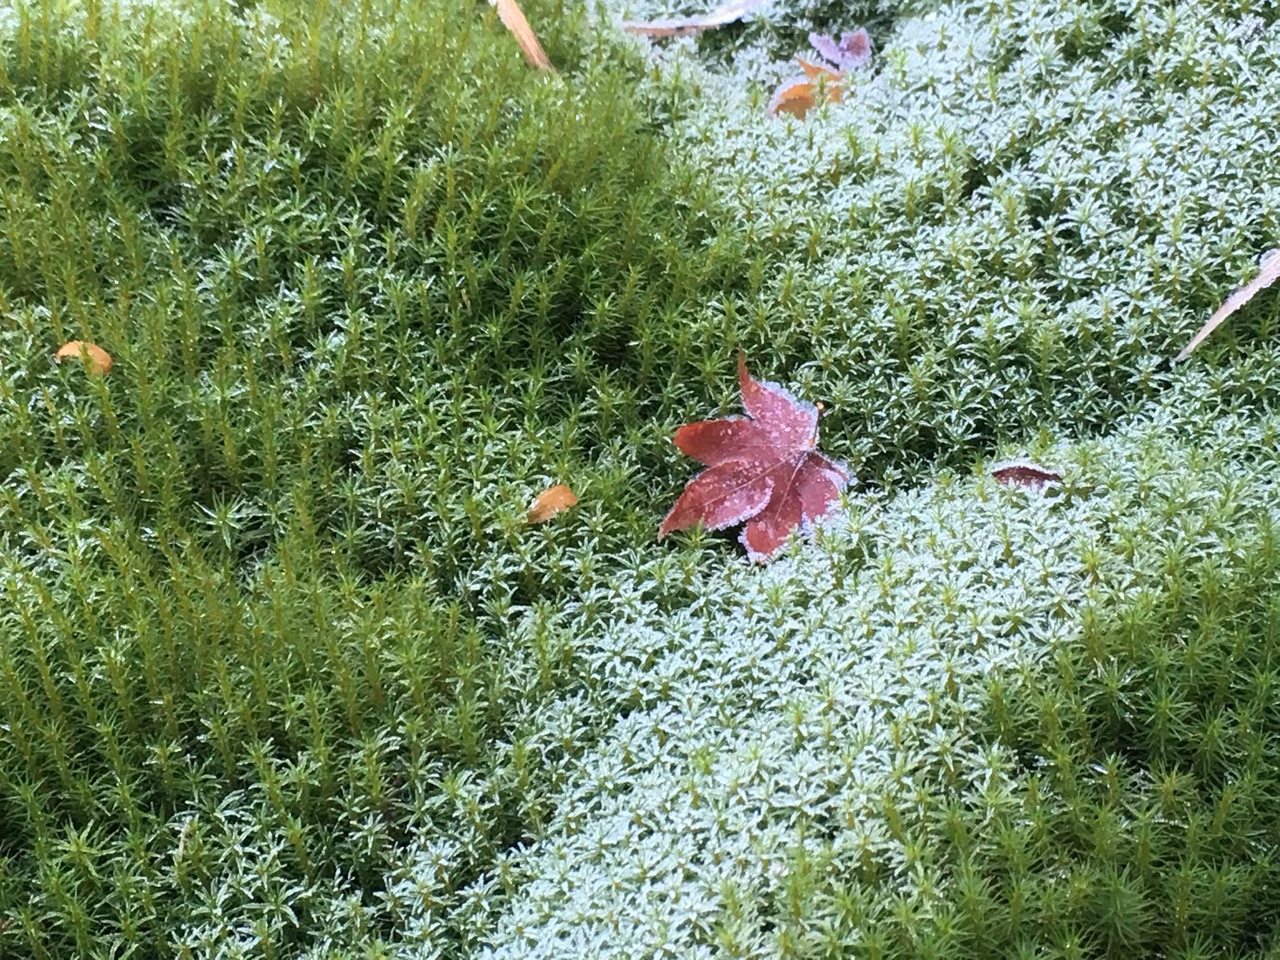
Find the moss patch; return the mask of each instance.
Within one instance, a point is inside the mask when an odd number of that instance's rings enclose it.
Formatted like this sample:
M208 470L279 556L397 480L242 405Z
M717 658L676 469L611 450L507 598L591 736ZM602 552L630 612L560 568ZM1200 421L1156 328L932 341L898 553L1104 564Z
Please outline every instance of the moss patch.
M784 69L768 40L822 25L823 7L726 33L715 71L677 51L654 55L552 0L526 4L560 75L529 71L488 5L470 2L62 4L49 0L0 11L0 878L0 953L24 956L472 956L640 955L651 951L948 956L994 945L1072 955L1196 948L1262 949L1274 860L1258 826L1271 816L1265 648L1240 641L1269 631L1270 538L1277 399L1276 298L1261 296L1176 372L1164 363L1275 240L1280 204L1273 143L1278 40L1260 6L1099 0L858 6L882 20L876 71L859 76L846 101L797 125L763 116L768 89ZM733 349L741 343L755 371L825 403L824 447L851 461L865 482L849 514L769 571L738 565L724 544L695 532L652 546L657 520L694 468L671 453L674 425L736 407ZM1030 500L966 475L1000 448L1057 456L1068 476L1056 499ZM571 483L581 503L545 527L523 523L529 498L556 481ZM100 343L116 360L105 379L52 357L71 338Z
M539 829L535 763L496 758L514 710L567 675L554 655L531 673L512 672L506 635L514 611L533 601L569 603L598 579L602 557L652 539L657 511L649 490L668 458L658 419L675 408L660 388L688 358L659 350L690 305L742 277L742 243L716 232L709 199L656 135L651 108L635 94L640 64L564 11L531 5L563 76L530 72L486 4L434 2L401 4L20 5L9 12L0 61L0 304L4 363L0 387L0 562L6 609L0 620L0 856L0 952L39 957L231 951L271 957L373 944L395 924L379 894L407 845L426 833L451 847L433 901L442 916L498 852ZM530 496L555 480L569 480L583 499L579 523L527 529L522 517ZM100 343L116 360L107 379L54 363L53 350L72 337Z

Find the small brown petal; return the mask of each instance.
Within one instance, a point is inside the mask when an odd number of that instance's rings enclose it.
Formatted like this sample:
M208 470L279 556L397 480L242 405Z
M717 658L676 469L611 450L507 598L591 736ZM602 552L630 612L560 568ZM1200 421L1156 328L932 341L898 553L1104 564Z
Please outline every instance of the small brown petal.
M1021 486L1028 489L1041 490L1049 484L1062 481L1061 475L1047 468L1028 460L1004 461L991 468L991 474L1000 484Z
M577 498L570 488L563 484L558 484L551 487L542 493L534 500L527 513L527 523L541 523L546 521L577 503Z
M69 358L83 358L90 372L101 375L109 373L113 364L111 356L103 349L94 343L76 340L72 340L59 348L55 356L60 361Z

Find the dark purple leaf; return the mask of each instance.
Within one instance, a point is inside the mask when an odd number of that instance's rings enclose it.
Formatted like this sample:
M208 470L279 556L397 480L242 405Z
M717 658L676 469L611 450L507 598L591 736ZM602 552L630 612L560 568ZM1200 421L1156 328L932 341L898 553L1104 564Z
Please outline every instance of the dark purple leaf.
M1061 475L1047 468L1028 460L1013 460L998 464L991 469L992 476L1001 484L1021 486L1028 489L1043 490L1048 484L1062 481Z

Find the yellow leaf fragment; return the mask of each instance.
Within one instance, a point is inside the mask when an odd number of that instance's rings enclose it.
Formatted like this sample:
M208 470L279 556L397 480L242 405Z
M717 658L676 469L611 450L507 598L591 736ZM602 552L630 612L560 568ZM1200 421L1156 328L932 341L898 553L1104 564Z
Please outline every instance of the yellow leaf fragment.
M1185 360L1199 344L1227 318L1246 304L1260 291L1280 279L1280 249L1270 251L1262 262L1260 271L1254 279L1231 294L1228 298L1199 330L1188 344L1174 359L1175 363Z
M527 522L532 524L545 522L564 510L574 506L577 502L577 497L567 485L558 484L551 487L535 498L527 513Z
M500 19L514 37L526 60L529 64L545 71L555 73L554 68L541 46L534 32L516 0L493 0Z
M113 363L111 356L104 349L93 343L84 341L73 340L60 347L55 355L59 361L71 358L81 358L90 372L99 375L105 375L111 370Z

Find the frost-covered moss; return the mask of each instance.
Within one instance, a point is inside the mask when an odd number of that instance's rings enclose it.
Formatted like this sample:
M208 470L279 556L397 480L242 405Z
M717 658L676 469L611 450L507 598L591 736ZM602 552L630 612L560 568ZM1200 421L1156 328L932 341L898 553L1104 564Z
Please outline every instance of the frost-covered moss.
M825 443L867 474L892 479L923 465L967 462L995 438L1044 426L1055 432L1104 431L1120 416L1156 401L1172 382L1167 363L1221 299L1256 269L1259 255L1280 243L1280 172L1270 158L1276 104L1266 80L1280 65L1280 39L1257 4L1026 1L1006 4L951 4L924 17L904 20L880 44L876 71L855 74L843 103L801 122L766 118L763 108L774 80L795 70L744 57L733 75L701 74L699 99L681 133L683 146L729 199L754 248L772 250L778 261L757 301L742 304L748 346L795 365L806 394L830 400ZM1222 370L1224 403L1252 403L1259 394L1275 396L1270 337L1277 313L1272 299L1239 318L1210 345L1209 355L1248 346L1241 363ZM676 53L672 69L693 69Z
M520 748L548 755L561 769L547 833L484 880L482 900L498 913L483 957L780 956L1063 956L1124 948L1134 957L1193 947L1237 952L1269 942L1276 878L1273 777L1266 731L1276 722L1266 698L1269 647L1244 653L1249 629L1272 630L1279 419L1216 418L1210 391L1177 390L1184 413L1136 421L1109 438L1045 451L1066 478L1043 498L956 474L915 493L865 501L822 531L817 544L764 571L738 565L688 584L689 602L674 610L666 597L671 565L658 560L587 612L570 610L536 621L591 666L586 690L530 712ZM1183 644L1238 609L1240 629L1204 642L1200 667L1177 663ZM1198 722L1217 728L1222 745L1196 767ZM1200 627L1153 613L1148 625L1134 619L1162 596ZM1141 831L1161 797L1163 775L1178 789L1151 836ZM1205 586L1218 571L1247 570L1247 579L1222 595ZM1171 696L1173 733L1149 730L1145 719Z
M651 55L577 8L524 3L561 74L530 72L487 5L449 0L331 4L18 3L0 11L0 586L0 953L21 956L746 956L1183 955L1257 952L1269 945L1275 895L1268 654L1237 639L1269 630L1277 398L1274 294L1261 296L1175 372L1164 362L1277 238L1276 39L1270 6L1098 0L777 6L717 35ZM861 474L845 515L769 570L745 565L728 539L691 532L654 545L656 522L691 472L667 442L674 425L734 406L733 349L744 344L756 370L825 403L824 445ZM802 125L763 116L765 98L809 28L854 27L875 27L878 66ZM1062 464L1067 482L1043 499L998 487L974 467L1015 450ZM543 528L522 523L528 498L556 480L573 484L580 506ZM99 341L117 361L105 380L50 358L71 337Z

